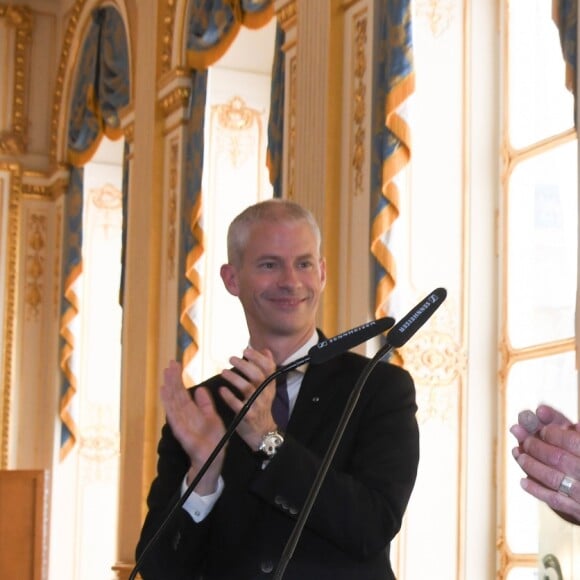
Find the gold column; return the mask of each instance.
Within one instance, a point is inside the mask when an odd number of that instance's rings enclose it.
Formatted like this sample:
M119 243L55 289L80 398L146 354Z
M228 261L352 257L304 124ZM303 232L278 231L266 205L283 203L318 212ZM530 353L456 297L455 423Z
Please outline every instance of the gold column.
M127 578L133 566L135 549L143 519L144 501L155 467L154 447L158 436L157 428L159 371L157 361L160 340L159 331L160 246L161 230L162 168L162 145L155 97L158 43L157 0L140 0L134 28L139 34L133 40L138 58L134 58L134 118L139 120L134 126L130 157L129 208L127 218L126 266L123 313L121 404L121 449L117 563L113 568L119 578Z
M314 2L306 0L285 1L276 2L277 15L286 31L286 79L284 165L284 195L295 200L309 208L319 221L323 236L323 249L328 263L328 280L322 305L321 323L327 333L336 333L337 321L338 269L339 198L339 169L341 100L335 97L341 92L342 61L340 48L342 36L342 14L339 0L318 0Z

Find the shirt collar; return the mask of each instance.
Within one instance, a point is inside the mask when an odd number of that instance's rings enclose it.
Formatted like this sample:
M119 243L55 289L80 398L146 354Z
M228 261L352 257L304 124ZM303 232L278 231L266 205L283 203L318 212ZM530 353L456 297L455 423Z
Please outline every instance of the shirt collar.
M283 361L282 365L285 365L295 360L308 354L309 350L319 342L319 336L317 330L315 329L309 340L293 353L285 360ZM306 371L308 364L307 362L300 366L292 370L304 374Z

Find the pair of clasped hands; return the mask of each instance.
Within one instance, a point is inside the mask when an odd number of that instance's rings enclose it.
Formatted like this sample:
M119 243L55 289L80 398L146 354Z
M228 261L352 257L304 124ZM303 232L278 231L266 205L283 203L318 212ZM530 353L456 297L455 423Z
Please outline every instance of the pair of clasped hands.
M535 412L526 409L518 414L518 423L509 428L519 444L512 452L515 459L527 476L521 480L521 487L531 495L544 502L564 519L580 526L580 424L572 422L560 412L547 405L540 405Z
M195 389L193 399L182 383L182 366L177 362L172 360L164 371L164 380L161 389L161 398L165 408L168 422L176 438L190 458L191 466L187 476L187 484L191 482L226 432L223 422L216 411L214 402L208 390L202 387ZM232 356L229 361L233 368L223 370L221 376L241 392L243 400L239 399L232 391L225 387L219 388L219 394L236 415L240 412L244 404L264 380L273 373L276 367L272 353L267 348L261 351L247 347L243 353L243 358ZM257 450L264 433L277 429L270 412L275 392L275 386L272 382L257 399L236 430L240 436L252 450ZM200 495L208 495L215 492L223 463L225 451L223 449L194 490Z

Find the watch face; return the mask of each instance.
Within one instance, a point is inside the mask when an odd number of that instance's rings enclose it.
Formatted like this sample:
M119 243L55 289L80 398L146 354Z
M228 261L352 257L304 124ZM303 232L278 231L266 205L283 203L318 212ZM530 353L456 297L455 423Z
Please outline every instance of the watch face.
M278 448L284 441L283 437L277 432L272 432L265 435L260 446L259 450L266 454L269 458L275 455Z

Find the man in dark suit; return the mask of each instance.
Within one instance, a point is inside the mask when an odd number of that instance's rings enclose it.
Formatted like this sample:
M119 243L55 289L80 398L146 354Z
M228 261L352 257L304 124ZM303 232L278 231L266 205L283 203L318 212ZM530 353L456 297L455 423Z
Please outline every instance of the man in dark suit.
M362 356L348 352L320 365L305 365L289 373L283 392L290 421L278 412L276 386L272 384L258 397L230 440L143 560L140 573L145 580L246 580L272 577L353 388L368 361ZM228 291L242 302L251 340L242 357L230 357L232 368L188 391L182 387L180 366L173 361L165 371L161 395L168 418L158 448L158 472L148 495L148 512L137 548L137 557L213 451L228 425L257 387L279 366L302 356L322 339L315 323L317 307L326 279L326 264L320 253L320 231L311 214L293 201L269 200L249 207L232 222L228 231L228 264L222 266L221 277ZM389 559L389 544L398 532L416 477L419 453L414 386L410 375L401 368L382 362L371 373L351 418L283 579L287 580L388 580L394 578Z

